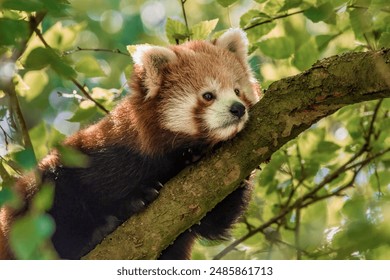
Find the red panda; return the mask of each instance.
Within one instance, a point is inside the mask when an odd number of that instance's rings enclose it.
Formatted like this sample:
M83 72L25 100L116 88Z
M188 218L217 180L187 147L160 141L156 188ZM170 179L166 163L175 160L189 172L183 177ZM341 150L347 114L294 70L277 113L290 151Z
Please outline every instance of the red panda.
M95 247L104 237L132 215L142 210L157 197L162 186L186 166L195 161L208 149L233 137L242 130L248 119L248 109L259 100L260 89L254 78L247 61L247 37L241 29L230 29L214 41L192 41L179 45L164 47L140 45L133 54L134 70L130 82L131 93L101 121L82 130L66 139L64 144L80 151L88 157L88 167L65 167L58 152L54 151L43 159L38 166L42 182L53 182L55 189L53 205L49 213L55 219L56 229L51 240L59 256L66 259L79 259ZM198 236L211 239L224 237L245 206L248 188L239 188L218 205L196 226L179 236L177 240L162 253L160 259L185 259L189 257L193 240ZM2 207L0 214L0 258L11 258L12 254L6 242L12 220L20 214L9 207ZM26 175L17 182L16 187L27 202L40 187L33 177Z

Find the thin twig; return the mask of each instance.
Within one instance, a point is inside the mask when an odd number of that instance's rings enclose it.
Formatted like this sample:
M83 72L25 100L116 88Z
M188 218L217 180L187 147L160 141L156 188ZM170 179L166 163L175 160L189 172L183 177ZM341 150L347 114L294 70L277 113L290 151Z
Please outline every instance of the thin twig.
M43 20L46 14L47 13L42 12L38 12L35 16L30 16L29 19L29 24L30 28L29 29L29 33L25 39L20 43L20 47L14 49L11 56L11 60L16 62L19 59L26 49L29 42L35 29Z
M10 106L15 115L17 122L20 127L24 144L25 148L29 150L31 150L33 158L34 163L36 164L37 162L36 156L34 150L31 139L28 132L28 128L23 114L20 105L15 88L15 84L11 83L7 86L6 91L9 97Z
M37 162L33 146L29 135L28 130L25 119L22 112L13 81L12 82L12 78L6 86L5 84L5 92L9 95L10 108L11 112L14 112L14 118L10 118L16 120L21 131L22 136L24 144L26 149L30 149L32 152L34 162ZM29 23L30 27L28 36L22 41L19 47L14 49L10 57L12 61L16 62L22 55L26 49L28 43L33 35L34 31L37 27L42 21L45 16L45 13L38 13L34 16L29 16Z
M77 48L73 50L69 50L64 52L63 53L64 56L73 54L77 52L86 51L100 52L104 52L118 54L130 57L130 54L128 53L122 52L121 50L117 49L111 50L113 49L97 48L87 48L77 47Z
M87 98L93 102L94 102L96 106L106 113L108 114L110 112L106 108L94 99L85 89L76 79L73 78L69 79L75 84L78 89L79 87L79 89L85 96Z
M279 19L284 18L298 14L304 13L305 11L306 10L302 10L298 11L281 15L273 17L264 21L257 23L247 27L243 28L244 31L247 31L258 26L269 23L273 22L275 20Z
M354 4L350 5L348 5L347 8L360 9L368 10L369 8L370 7L361 6ZM390 13L390 9L384 8L380 8L379 10L383 12Z
M187 36L189 41L190 40L191 40L190 30L189 28L186 12L185 8L185 4L187 0L181 0L181 4L183 16L185 23Z

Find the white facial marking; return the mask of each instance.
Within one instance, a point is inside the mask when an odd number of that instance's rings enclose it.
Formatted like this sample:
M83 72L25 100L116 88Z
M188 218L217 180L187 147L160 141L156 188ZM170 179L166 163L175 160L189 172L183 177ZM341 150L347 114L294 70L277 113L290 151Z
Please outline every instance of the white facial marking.
M169 99L168 103L164 106L164 111L161 112L162 116L162 123L165 128L173 132L189 134L190 135L196 135L198 132L194 118L193 110L197 103L197 98L195 94L189 94L174 98L175 99Z

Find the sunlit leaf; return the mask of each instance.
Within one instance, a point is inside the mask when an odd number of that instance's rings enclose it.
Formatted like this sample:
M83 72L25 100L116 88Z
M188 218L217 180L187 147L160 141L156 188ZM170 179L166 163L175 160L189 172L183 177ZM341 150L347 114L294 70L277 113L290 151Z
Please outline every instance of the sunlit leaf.
M280 8L279 12L284 12L290 9L296 8L300 6L302 4L303 0L286 0L283 5L281 9Z
M195 25L191 28L191 34L192 32L191 38L194 40L206 40L209 35L215 28L218 22L218 19L214 19L214 20L207 21L203 21Z
M335 35L329 34L331 35L328 34L324 35L319 35L315 37L315 40L318 47L318 49L320 52L324 50L328 47L328 45L335 37Z
M329 2L325 2L317 7L311 7L304 11L304 15L309 19L314 22L316 22L323 21L327 19L334 13L334 9L333 5Z
M190 34L188 34L185 24L180 21L169 18L168 17L166 24L165 30L169 41L171 44L175 44L179 42L188 38Z
M240 21L240 26L246 31L248 38L251 43L255 43L261 39L261 37L269 33L272 29L276 27L276 24L268 14L255 10L249 10L248 12L241 16Z
M293 61L293 65L302 71L307 69L311 67L319 58L319 53L316 44L312 41L314 40L309 40L299 47L299 48L295 53Z
M217 1L221 6L226 7L227 7L233 4L239 0L217 0Z
M67 120L70 122L83 122L88 120L94 116L95 116L98 111L97 107L96 106L92 101L86 100L81 102L79 107L78 109L73 116L69 119Z
M345 214L349 219L364 220L365 218L365 214L367 209L366 206L367 202L364 197L354 197L354 198L347 201L345 203L342 210L343 214Z
M59 143L64 140L65 136L58 131L54 128L48 125L43 121L34 127L29 131L30 137L34 147L34 150L38 159L41 159L49 153L53 146Z
M46 71L41 70L39 71L28 71L24 76L22 81L21 81L23 84L23 88L20 88L19 93L20 91L21 95L25 97L27 101L30 101L34 99L40 95L48 84L49 82L49 78L46 72Z
M266 55L275 59L284 59L288 58L293 54L294 50L294 41L292 38L288 37L280 37L276 38L271 38L260 42L256 44L262 52Z
M74 48L81 31L86 27L85 23L74 24L65 26L62 22L58 22L47 30L43 35L47 43L53 48L58 50L65 51ZM50 1L52 0L47 0Z
M77 62L75 66L75 70L79 72L84 74L87 77L98 77L105 76L105 73L101 67L99 63L94 57L90 56L84 56L78 61Z
M362 9L355 9L349 12L350 20L351 25L356 37L358 38L362 38L362 35L367 32L371 32L372 28L372 15L368 10Z

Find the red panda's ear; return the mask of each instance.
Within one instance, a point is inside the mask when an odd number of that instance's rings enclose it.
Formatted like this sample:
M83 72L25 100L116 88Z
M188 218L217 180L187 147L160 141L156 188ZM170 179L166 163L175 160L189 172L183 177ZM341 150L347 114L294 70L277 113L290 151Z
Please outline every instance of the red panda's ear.
M145 73L144 81L148 91L145 99L153 98L157 95L162 79L162 71L169 63L173 63L177 58L176 54L170 49L164 47L145 45L138 45L136 49L132 56L134 63L144 69Z
M224 48L234 53L240 60L246 64L247 63L248 41L247 37L245 33L242 29L236 28L231 28L220 36L215 42L215 45L219 47Z

